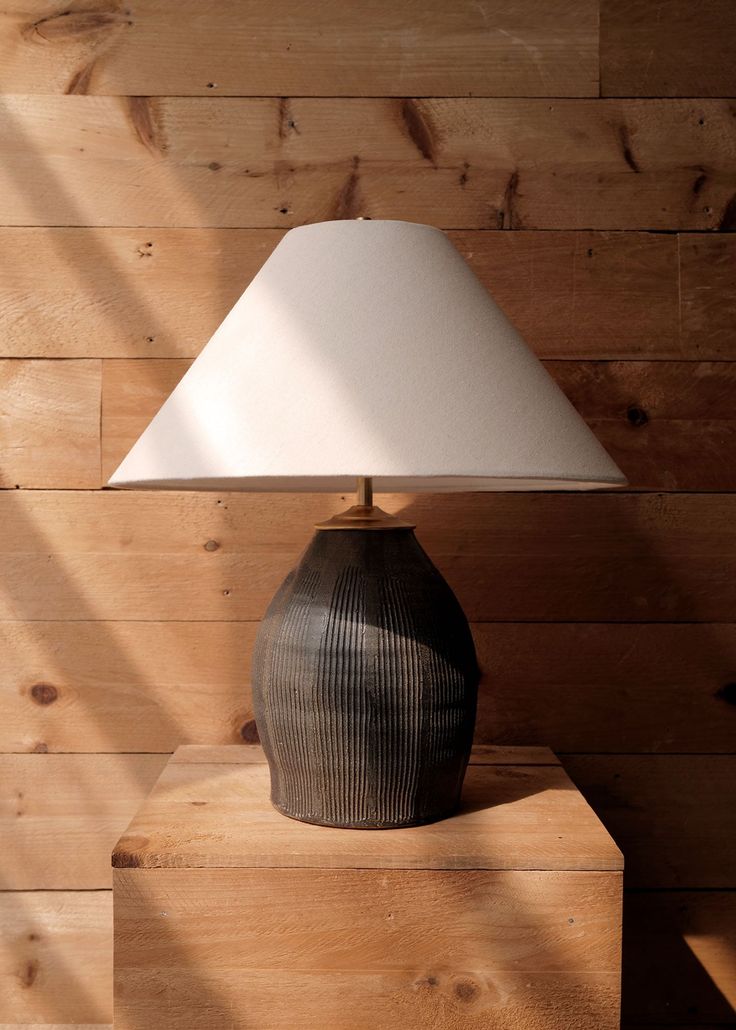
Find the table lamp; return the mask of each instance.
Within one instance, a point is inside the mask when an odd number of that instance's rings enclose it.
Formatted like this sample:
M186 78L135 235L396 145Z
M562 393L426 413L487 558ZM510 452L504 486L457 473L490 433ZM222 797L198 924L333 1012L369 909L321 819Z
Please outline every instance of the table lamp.
M348 491L357 486L357 504L317 526L312 541L271 602L259 630L252 665L253 712L271 773L272 802L281 813L303 821L339 827L388 828L431 822L450 815L458 803L473 736L479 673L470 627L455 595L414 537L414 526L373 506L372 491L574 490L624 485L621 472L444 234L430 226L389 220L349 220L308 225L289 230L109 481L113 487L185 490Z

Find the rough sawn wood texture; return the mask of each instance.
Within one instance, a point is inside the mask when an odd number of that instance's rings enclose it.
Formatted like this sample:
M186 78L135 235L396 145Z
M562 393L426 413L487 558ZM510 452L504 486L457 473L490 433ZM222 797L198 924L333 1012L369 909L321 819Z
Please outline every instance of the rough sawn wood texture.
M350 498L115 494L99 490L111 466L196 355L288 227L318 218L363 216L421 219L443 227L630 477L634 492L604 496L385 497L378 503L408 519L470 616L481 672L477 741L553 746L628 858L624 941L623 1026L702 1030L736 1025L734 968L736 663L736 486L733 359L736 353L736 72L732 0L451 0L398 4L383 0L285 0L88 2L25 1L0 11L0 653L2 803L0 1025L98 1025L112 1020L109 847L179 743L214 745L255 740L248 669L259 618L318 521L349 505ZM454 985L444 979L430 1019L442 1019L445 995Z
M146 1026L192 1030L230 1020L272 1030L314 1030L314 1026L391 1030L396 1026L518 1030L616 1029L618 1025L622 855L549 751L534 757L549 764L527 765L529 751L509 749L503 763L471 760L463 805L454 817L432 825L373 832L332 829L282 818L270 804L267 765L247 748L188 748L178 751L114 851L116 1028L139 1030Z

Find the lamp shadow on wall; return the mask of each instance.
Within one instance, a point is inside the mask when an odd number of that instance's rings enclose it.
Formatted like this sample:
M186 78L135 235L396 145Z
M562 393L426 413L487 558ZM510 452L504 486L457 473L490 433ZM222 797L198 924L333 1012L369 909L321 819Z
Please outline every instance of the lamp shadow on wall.
M660 610L665 618L662 598L678 598L669 612L671 618L678 606L693 617L692 598L682 596L686 588L673 581L665 560L651 554L651 542L623 517L615 516L610 535L632 544L638 556L623 564L619 553L590 555L581 562L566 556L557 563L548 560L540 566L537 555L516 552L505 557L513 560L501 563L499 585L489 582L477 563L477 556L463 552L461 543L452 555L441 556L438 562L463 601L472 584L476 596L493 597L485 614L490 620L527 619L550 620L550 598L560 621L585 617L594 620L602 598L612 593L637 606L639 596L647 598L648 609L638 608L638 616ZM85 219L73 197L8 112L4 113L6 166L23 186L23 167L13 168L13 152L33 153L36 189L39 222L59 221L60 211L67 225L84 225ZM149 681L146 669L108 630L80 581L57 558L53 576L63 587L69 610L74 610L76 619L92 621L99 629L100 659L123 679L144 689ZM709 1019L726 1020L735 1012L684 942L674 934L687 975L703 986L702 1003ZM63 970L68 991L78 1004L77 1019L92 1023L108 1021L110 1014L91 1007L82 974L71 968L58 947L52 959L56 968ZM21 498L8 492L35 554L53 554L54 543L33 521ZM154 310L131 288L123 277L117 276L116 286L131 311L156 334L163 329ZM218 997L214 984L196 983L219 1027L235 1026L226 1001ZM173 741L192 739L185 725L160 706L157 715L163 734ZM120 738L115 725L107 722L95 728L108 741L111 752L120 750ZM89 244L101 269L111 265L111 257L91 233ZM425 510L416 502L409 502L399 513L418 523ZM78 285L95 302L98 297L94 286L81 270ZM60 261L74 265L74 254L65 253L62 233L55 236ZM22 599L9 599L16 619L35 618L34 614L24 612ZM491 554L498 550L491 519L485 546ZM18 969L29 960L27 944L18 942ZM215 268L208 286L211 290L223 276ZM57 662L51 647L46 656L50 668ZM56 1018L56 1012L38 1011L38 1018ZM438 510L452 505L452 500L437 500ZM467 610L471 618L477 617L472 598ZM531 592L526 595L519 591L519 583L528 585ZM195 432L188 442L194 450L198 446ZM238 625L232 622L232 642L237 638ZM495 498L491 497L484 502L492 513ZM641 567L641 555L647 555L646 569ZM545 533L544 548L550 545L550 535ZM580 590L588 599L581 607ZM172 939L171 946L175 953L179 943ZM39 647L47 643L39 634ZM189 970L196 982L196 969Z

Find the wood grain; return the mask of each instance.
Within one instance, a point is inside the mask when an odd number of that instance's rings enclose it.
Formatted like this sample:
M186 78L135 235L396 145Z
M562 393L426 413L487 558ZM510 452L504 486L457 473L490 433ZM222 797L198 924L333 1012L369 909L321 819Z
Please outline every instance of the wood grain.
M627 857L627 881L631 886L659 888L734 887L734 811L734 756L566 755L563 764ZM0 764L6 786L3 813L5 847L2 863L3 886L14 888L97 888L109 885L109 855L113 844L146 796L168 756L159 755L3 755ZM486 818L491 818L501 837L483 846L484 862L496 862L504 848L523 849L539 827L544 796L530 792L534 785L562 775L552 766L472 766L464 801L472 807L475 779L489 775L498 778L499 789L529 814L529 838L506 835L507 804L481 813L469 811L463 816L462 840L471 839ZM143 863L161 860L160 855L176 840L178 853L203 861L195 835L167 836L154 798L128 831L132 844L127 850ZM247 839L241 820L232 813L238 804L237 766L217 763L204 767L221 794L221 810L231 814L232 841L220 841L223 849L261 854L259 839L276 815L264 801L264 820ZM201 800L202 765L193 777L189 766L176 764L171 767L167 798L176 797L177 818L188 820L192 801ZM566 846L578 864L600 858L600 837L590 833L569 837ZM543 832L569 834L575 791L562 791L560 819ZM365 849L367 838L352 830L344 846ZM536 860L549 860L541 837ZM458 862L457 839L448 849ZM217 821L208 810L202 825ZM266 766L260 766L266 794ZM404 855L396 857L398 864L410 860Z
M0 58L6 92L264 96L290 94L302 96L407 95L598 96L598 6L595 0L563 0L552 8L539 0L524 0L510 7L499 0L461 0L450 7L442 0L427 0L419 12L381 0L358 6L331 0L309 9L295 0L275 0L266 8L260 0L210 3L205 18L195 0L178 3L175 18L165 0L140 0L132 11L113 6L61 12L46 0L31 0L20 10L6 12L0 24Z
M643 1025L675 1023L681 1020L700 1027L704 1024L732 1025L736 999L736 964L733 959L736 946L736 892L710 891L702 892L680 891L679 892L629 892L624 897L624 920L623 1018L625 1022L639 1022Z
M162 360L150 359L145 361L129 360L105 360L104 365L102 416L100 424L100 445L103 451L100 486L105 484L192 363L187 360Z
M455 817L432 824L370 834L360 830L318 826L286 819L271 806L269 769L264 763L236 764L177 761L170 763L118 842L112 855L115 868L288 868L477 869L621 870L622 857L606 832L559 766L502 766L472 763L466 774L461 809Z
M0 228L0 255L4 269L0 303L1 349L6 357L195 357L283 235L281 230L106 229L44 228ZM736 313L736 236L696 234L684 236L619 232L512 232L473 230L448 233L451 239L536 352L542 357L596 359L636 358L706 360L736 357L733 323ZM38 267L54 267L54 276L38 277Z
M480 494L476 495L385 495L382 506L402 513L419 526L418 537L458 595L471 621L736 622L736 499L728 495L611 495ZM6 589L0 597L0 620L224 621L257 619L308 540L315 522L346 507L346 498L338 495L225 495L164 493L7 491L0 494L0 517L6 532L0 537L0 565Z
M736 626L719 624L669 624L477 623L473 629L482 675L476 731L477 742L546 744L560 752L724 752L732 749L736 722ZM250 657L258 623L219 622L37 622L0 622L0 652L5 656L0 687L0 751L17 752L171 751L180 744L229 744L256 739L249 685Z
M127 356L139 358L196 356L281 238L282 230L255 230L39 228L0 228L0 258L3 262L3 278L0 293L1 352L8 357L48 357ZM54 275L38 277L38 267L53 267Z
M736 665L736 627L721 625L623 625L570 623L562 624L483 624L473 627L483 674L475 739L506 743L524 741L535 745L545 742L557 752L731 752L736 730L736 687L732 687Z
M5 658L0 690L0 751L26 752L41 750L52 752L169 752L182 743L243 743L243 736L255 734L249 686L250 655L257 628L257 623L33 622L29 623L0 623L0 650Z
M0 755L3 802L0 817L4 845L0 862L0 886L5 890L98 888L110 886L110 853L115 842L153 785L168 757L164 755L7 755Z
M154 1015L157 1027L184 1030L249 1023L265 1030L313 1030L317 1026L365 1030L375 1027L441 1027L508 1030L614 1029L618 1027L620 873L583 873L391 870L258 869L167 870L115 869L115 1025L118 1030L141 1030ZM349 1022L345 1018L346 997L350 999Z
M26 487L47 488L89 488L99 485L101 364L98 360L82 360L73 362L0 360L0 488Z
M733 489L733 361L736 356L736 157L733 116L735 12L731 0L601 0L601 90L597 97L597 4L592 0L427 2L411 12L385 0L305 6L290 0L207 5L139 0L131 14L120 4L28 2L0 13L0 63L5 94L0 101L0 358L45 360L0 362L0 487L93 488L101 482L100 358L144 358L108 398L105 443L109 463L176 373L149 359L194 358L288 226L331 217L400 217L449 227L455 244L639 486L659 491ZM627 1029L720 1030L734 1021L734 764L736 641L736 520L732 497L651 496L387 498L385 507L405 511L475 620L474 631L483 672L478 739L555 747L619 843L634 885L625 909L623 1026ZM257 618L319 519L345 506L340 497L119 496L0 490L0 633L0 750L27 752L3 758L2 869L34 889L0 894L0 1025L112 1030L110 892L43 890L62 881L95 888L107 883L111 841L138 805L164 757L179 741L225 743L254 739L247 669ZM546 1028L572 981L566 960L537 991L518 971L493 968L492 982L448 964L414 990L436 1023L460 1007L463 1028L484 1004L502 1021L492 990L504 987ZM550 894L525 895L539 921L512 912L535 956L552 939L565 959L578 956L577 924L542 932ZM173 1006L182 1026L201 984L191 975ZM511 900L495 924L494 951L508 947ZM264 937L252 919L239 928L261 948ZM213 1025L229 1025L230 1017L213 997ZM177 918L202 929L177 896ZM595 1007L576 1030L602 1027ZM365 893L371 917L386 888ZM597 972L585 981L592 999L602 983ZM335 1023L345 1018L344 996L334 1001ZM462 1002L470 979L481 994Z
M601 442L627 474L632 488L644 490L731 490L736 488L736 472L732 460L736 441L736 365L729 362L610 362L606 363L550 362L547 367Z
M728 1025L736 1001L733 960L736 893L720 891L627 892L624 901L623 1025L637 1028L665 1023L670 1030ZM0 943L0 1007L5 1029L22 1020L26 1030L71 1030L71 1024L60 1024L57 1019L112 1018L111 1003L112 963L112 892L61 892L35 891L0 893L0 909L5 932ZM73 1024L80 1030L112 1030L108 1024ZM40 962L31 986L27 988L28 963ZM28 1019L40 1019L41 1023L27 1024ZM34 933L39 941L28 939Z
M680 331L692 356L712 353L714 348L725 357L733 358L728 342L736 338L733 329L736 316L736 234L715 236L681 236L678 240L680 279Z
M692 3L687 0L659 0L656 4L646 0L601 0L600 10L601 96L667 96L732 97L736 92L736 72L733 59L733 41L736 34L736 9L730 0L710 0L706 3Z
M732 219L734 169L733 118L727 103L711 100L544 100L452 98L423 100L294 98L284 125L284 102L278 99L39 96L5 96L0 121L5 156L0 175L0 225L102 226L119 225L285 227L323 219L368 216L429 222L444 228L611 229L727 229Z
M564 757L564 766L626 855L627 886L691 888L695 887L736 888L736 755L682 756L623 755L611 756L578 755Z
M736 473L730 458L736 448L736 364L729 362L594 362L548 361L545 366L625 473L633 490L736 490ZM101 439L103 481L109 478L189 367L188 360L104 361Z
M1 353L9 357L195 357L284 234L276 230L0 228L0 258L5 266L0 301ZM712 359L736 357L733 334L736 236L695 234L684 237L651 233L469 230L448 235L539 356L551 358L593 358ZM38 267L54 267L54 276L38 277Z
M112 1020L112 895L111 891L77 892L34 890L0 892L0 923L4 930L0 938L0 1018L6 1020L3 1027L32 1023L46 1027L85 1023L89 1030L106 1030L101 1024Z

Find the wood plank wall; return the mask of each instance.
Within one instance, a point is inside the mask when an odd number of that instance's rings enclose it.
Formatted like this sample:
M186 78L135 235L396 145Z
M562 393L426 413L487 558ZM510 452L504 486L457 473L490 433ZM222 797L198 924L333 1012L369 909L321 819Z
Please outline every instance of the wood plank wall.
M624 1019L627 1028L736 1026L736 404L736 61L736 5L730 0L517 0L425 0L421 3L278 0L110 0L26 0L0 13L0 637L0 759L2 790L0 1024L61 1025L111 1022L109 849L177 744L254 740L246 665L263 607L308 537L312 521L344 507L344 497L120 494L100 491L106 477L288 226L359 215L424 220L445 228L630 477L631 490L615 495L514 495L385 498L386 508L408 512L472 618L484 674L477 739L553 747L621 845L627 858Z

